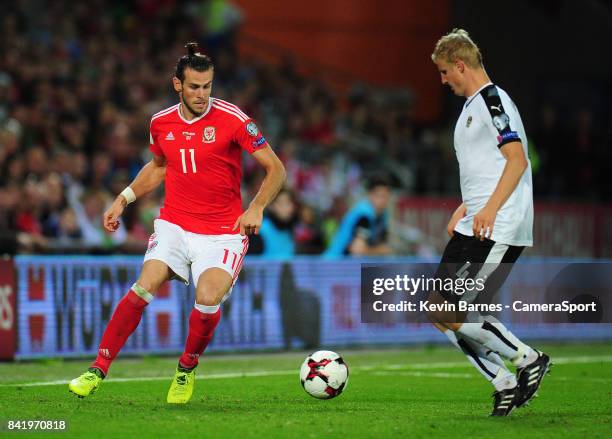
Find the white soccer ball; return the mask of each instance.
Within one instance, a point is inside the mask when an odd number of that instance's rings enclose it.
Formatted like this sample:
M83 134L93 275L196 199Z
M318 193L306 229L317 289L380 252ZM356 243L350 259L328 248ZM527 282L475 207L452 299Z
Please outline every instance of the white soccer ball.
M324 350L315 352L307 357L303 363L300 370L300 377L301 383L306 392L312 396L321 399L330 399L339 395L345 390L348 383L349 373L348 367L340 355L332 351L327 351Z

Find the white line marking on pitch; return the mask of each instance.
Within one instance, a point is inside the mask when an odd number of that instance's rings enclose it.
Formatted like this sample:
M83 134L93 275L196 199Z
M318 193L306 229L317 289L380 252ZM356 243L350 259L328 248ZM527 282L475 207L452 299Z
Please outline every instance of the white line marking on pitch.
M373 371L371 375L386 376L403 376L420 377L443 378L471 378L476 376L476 374L460 373L429 372L411 371L407 371L396 370L392 371Z
M464 362L443 362L416 364L398 364L361 366L351 367L350 371L374 371L383 375L387 371L407 371L403 374L411 374L407 370L414 369L419 370L423 369L466 368L470 368L474 367L468 361ZM294 370L260 371L256 372L240 372L209 374L202 375L202 379L227 379L247 377L280 376L297 374L297 369ZM565 364L604 363L612 362L612 356L587 356L565 357L552 357L553 363L557 365ZM159 377L110 378L104 381L111 383L126 382L171 381L173 377L169 376ZM10 383L0 384L0 387L32 387L69 384L69 380L56 380L56 381L21 383ZM419 372L412 372L411 376L453 378L465 378L474 376L469 374L454 374Z

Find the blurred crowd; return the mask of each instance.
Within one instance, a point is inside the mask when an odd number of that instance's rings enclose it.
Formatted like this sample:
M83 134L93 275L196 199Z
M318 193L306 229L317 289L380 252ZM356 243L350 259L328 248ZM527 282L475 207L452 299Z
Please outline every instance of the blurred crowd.
M383 169L394 186L406 194L458 194L458 171L451 142L454 117L434 127L415 124L412 114L414 101L410 91L373 89L357 83L343 96L317 80L300 75L289 57L279 68L238 57L233 41L242 19L240 11L224 1L186 2L151 0L128 2L93 0L86 2L21 0L2 7L0 56L0 252L34 251L39 252L143 252L164 194L162 190L141 198L127 210L118 233L108 234L102 230L101 215L115 195L127 185L150 158L147 146L150 115L177 102L170 81L174 66L186 42L196 39L216 63L213 95L236 104L258 121L268 140L287 167L289 192L278 212L268 213L289 230L296 254L318 254L324 252L348 207L364 195L363 180ZM597 135L587 109L577 114L575 129L565 123L563 132L557 128L562 122L553 111L542 111L544 121L534 131L537 159L536 186L543 197L571 193L563 160L556 155L558 137L572 138L585 160L577 160L576 178L592 184L591 198L598 199L600 176L587 159L596 148ZM245 157L243 199L249 201L263 178L262 171L250 157Z

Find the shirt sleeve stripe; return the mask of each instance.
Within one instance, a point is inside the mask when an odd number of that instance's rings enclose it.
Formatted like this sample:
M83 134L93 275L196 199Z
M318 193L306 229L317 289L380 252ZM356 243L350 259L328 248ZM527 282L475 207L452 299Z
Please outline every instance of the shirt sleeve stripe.
M246 119L249 119L249 116L244 113L239 107L228 102L215 98L215 103L216 103L227 108L236 112Z
M242 116L238 113L225 107L220 106L217 101L216 99L213 103L213 107L233 115L237 118L242 122L244 123L244 122L249 119Z
M179 104L177 104L173 106L154 114L151 120L153 120L157 118L170 113L178 108Z
M515 141L521 142L520 137L516 131L512 130L511 121L503 106L499 93L496 86L492 84L483 89L480 93L484 100L485 105L491 119L491 123L498 133L497 140L499 148L508 143Z

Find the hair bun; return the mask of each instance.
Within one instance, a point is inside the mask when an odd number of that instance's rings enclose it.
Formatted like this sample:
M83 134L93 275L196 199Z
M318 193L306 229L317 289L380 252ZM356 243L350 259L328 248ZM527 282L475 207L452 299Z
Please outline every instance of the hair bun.
M189 57L194 56L195 56L198 51L198 43L196 42L188 42L185 47L187 48Z

